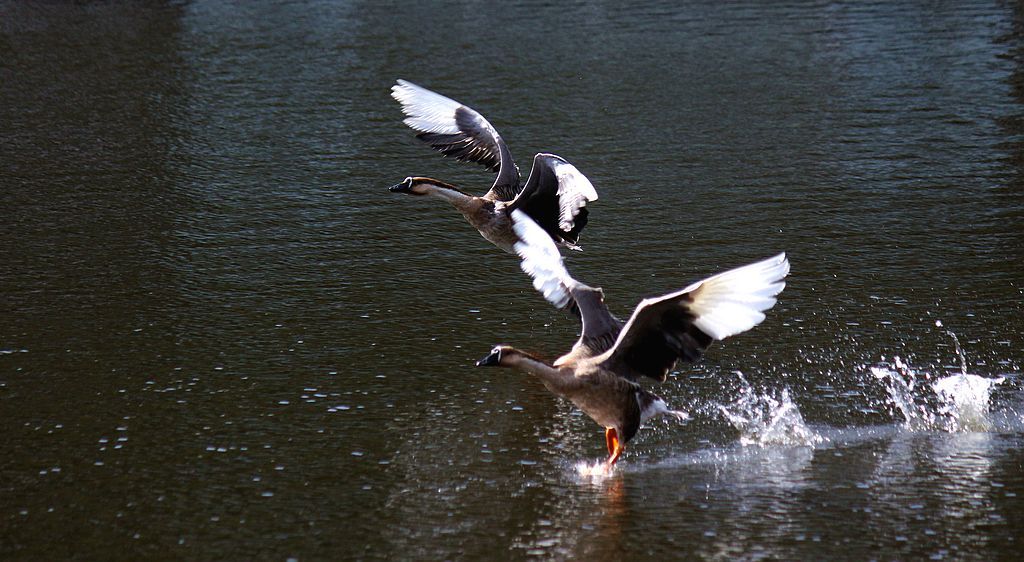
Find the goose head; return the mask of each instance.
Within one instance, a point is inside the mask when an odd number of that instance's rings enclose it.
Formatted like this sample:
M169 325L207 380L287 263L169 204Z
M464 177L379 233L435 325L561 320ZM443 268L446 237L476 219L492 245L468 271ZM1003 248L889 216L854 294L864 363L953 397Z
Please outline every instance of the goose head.
M501 366L504 359L507 365L507 363L512 356L521 352L507 345L496 345L487 356L476 362L476 366Z
M390 187L389 191L396 193L402 193L419 196L424 195L428 195L439 190L448 190L457 192L466 195L453 185L428 177L422 177L412 176L407 178L402 182Z
M506 345L496 345L487 356L476 362L476 366L490 366L513 367L519 368L530 372L534 372L539 369L552 369L550 363L546 360L537 355Z

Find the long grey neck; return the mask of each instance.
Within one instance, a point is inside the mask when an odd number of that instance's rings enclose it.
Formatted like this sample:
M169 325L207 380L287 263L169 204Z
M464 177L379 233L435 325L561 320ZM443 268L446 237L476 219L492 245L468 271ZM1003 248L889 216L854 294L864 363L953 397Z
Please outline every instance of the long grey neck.
M439 198L447 201L457 208L461 208L467 206L473 198L473 197L456 189L452 188L443 187L435 185L427 186L427 193L431 196Z
M555 368L540 360L524 355L516 355L507 359L507 364L518 369L536 376L545 382L557 386L564 384L565 375L559 369Z

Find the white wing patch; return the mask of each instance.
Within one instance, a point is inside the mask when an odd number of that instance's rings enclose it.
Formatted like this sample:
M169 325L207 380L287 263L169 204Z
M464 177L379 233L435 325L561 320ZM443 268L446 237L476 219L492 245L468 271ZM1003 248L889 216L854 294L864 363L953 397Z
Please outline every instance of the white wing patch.
M445 134L457 134L461 132L455 120L455 111L463 105L456 101L407 81L399 79L397 84L392 87L392 97L401 104L403 112L409 117L403 121L407 126L421 132Z
M513 227L519 240L514 245L514 250L522 258L521 269L532 278L534 287L551 303L558 308L564 308L571 298L566 284L572 280L564 266L561 255L550 236L523 211L517 209L512 211Z
M498 136L492 126L477 112L457 101L402 79L398 79L397 84L392 87L392 97L401 104L403 112L408 116L403 122L412 129L422 132L452 135L460 134L472 136L473 131L467 131L460 128L456 120L456 111L463 106L472 116L473 125L494 139Z
M586 205L588 201L596 201L598 197L596 190L588 178L581 173L576 167L557 156L554 165L554 171L558 181L558 188L557 192L559 204L559 226L562 231L567 232L572 231L574 219L579 213L580 209Z
M681 292L690 293L692 300L687 306L695 315L694 325L715 339L719 340L749 330L765 319L763 312L776 304L776 297L785 287L784 277L790 272L790 264L784 252L769 259L727 271L690 285Z

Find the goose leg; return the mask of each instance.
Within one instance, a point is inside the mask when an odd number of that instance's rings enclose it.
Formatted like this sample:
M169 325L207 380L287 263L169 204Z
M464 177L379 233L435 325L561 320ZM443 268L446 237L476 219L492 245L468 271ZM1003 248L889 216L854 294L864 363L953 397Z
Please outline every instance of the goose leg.
M624 449L624 444L619 440L617 432L615 428L606 428L606 445L610 455L606 462L609 468L615 464Z

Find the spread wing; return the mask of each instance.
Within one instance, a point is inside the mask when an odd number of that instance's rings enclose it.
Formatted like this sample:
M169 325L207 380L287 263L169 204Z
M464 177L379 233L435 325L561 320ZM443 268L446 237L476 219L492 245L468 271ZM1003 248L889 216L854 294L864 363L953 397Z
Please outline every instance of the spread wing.
M517 195L519 184L519 172L505 143L498 133L484 117L474 110L456 101L407 81L399 79L390 94L401 104L403 112L407 117L404 121L406 125L418 132L416 136L447 156L451 156L461 161L475 162L498 174L492 189L501 200L511 200Z
M567 308L575 302L579 309L582 325L581 335L572 353L580 353L586 356L598 355L608 349L615 340L621 328L621 322L612 315L604 304L601 289L588 286L573 279L565 268L560 253L550 236L526 214L521 210L512 210L513 227L519 239L514 245L515 252L522 258L521 267L533 280L533 285L547 300L560 309Z
M663 381L677 360L695 361L712 342L749 330L764 320L764 311L774 306L778 294L783 290L790 265L784 253L766 260L724 272L695 283L679 291L656 298L644 299L635 310L602 364L607 368L631 380L644 376Z
M577 245L580 233L587 223L588 212L585 207L588 202L597 200L598 196L591 182L574 166L561 157L552 154L538 153L535 157L529 177L522 191L509 205L509 209L520 209L524 211L553 238L561 241L572 249L579 249Z

